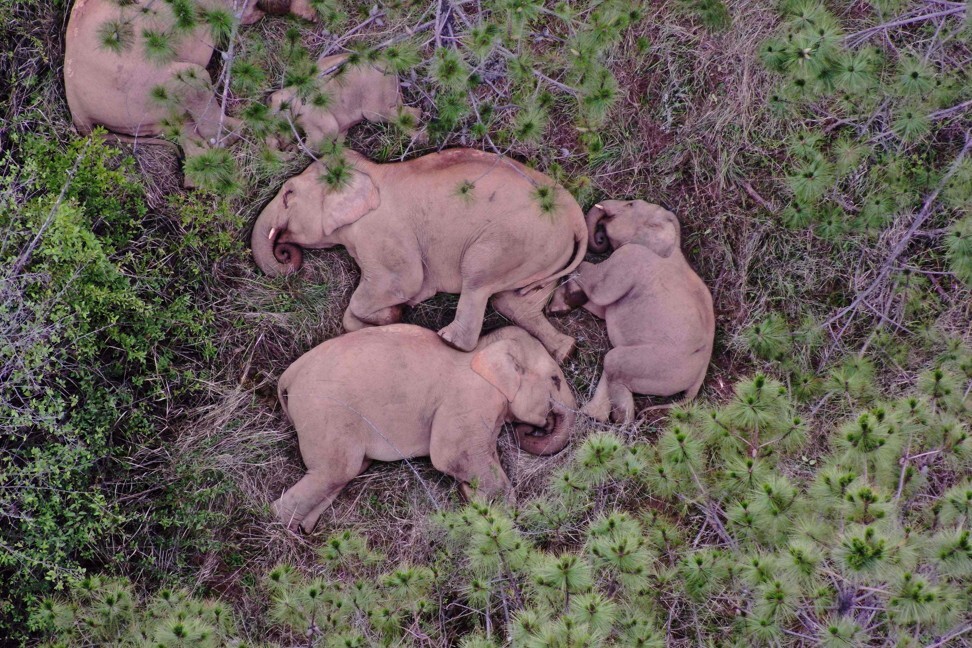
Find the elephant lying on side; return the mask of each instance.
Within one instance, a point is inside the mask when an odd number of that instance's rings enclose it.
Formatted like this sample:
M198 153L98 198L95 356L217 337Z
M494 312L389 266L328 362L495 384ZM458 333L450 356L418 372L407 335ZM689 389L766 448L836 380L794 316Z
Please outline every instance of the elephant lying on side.
M320 89L327 100L326 106L316 107L309 98L301 98L295 88L285 88L272 94L269 103L273 115L283 115L289 118L294 128L303 131L308 147L316 153L321 142L337 138L362 121L385 122L395 119L400 111L410 114L418 124L422 112L417 108L403 107L397 75L372 64L338 67L348 58L344 53L319 59L316 66L322 73L327 72ZM286 150L292 148L293 132L285 132L269 137L267 142L271 149Z
M173 3L154 0L76 0L70 16L66 34L64 74L66 96L75 126L82 135L99 125L116 134L151 141L163 133L163 125L171 116L169 106L153 97L153 90L161 86L185 111L179 142L187 158L213 146L224 146L233 142L240 128L239 120L221 116L220 102L215 96L207 67L214 51L213 39L205 22L197 16L195 25L181 34L177 29ZM290 12L309 20L316 20L309 0L238 0L245 3L240 14L242 24L256 23L266 12L281 13ZM230 0L196 0L201 9L234 11L234 2ZM164 48L158 51L160 60L151 60L147 43L160 39L172 45L167 57Z
M460 293L455 319L438 333L459 350L473 350L478 340L488 299L494 295L494 307L540 340L560 362L573 348L573 339L558 332L543 315L543 307L555 280L572 272L586 254L587 230L581 209L570 194L549 177L507 158L470 149L455 149L399 163L377 164L351 151L345 153L352 169L338 190L320 180L326 169L316 162L288 181L257 218L252 235L252 249L257 264L270 276L297 271L302 261L301 248L328 248L343 244L361 267L361 279L342 320L347 331L401 321L402 304L414 305L440 292Z
M592 398L582 411L598 420L629 421L634 415L633 393L668 396L684 392L686 401L696 396L704 379L713 348L714 316L712 299L708 289L686 261L680 250L680 227L675 215L659 206L640 201L607 201L594 207L587 215L591 250L600 253L614 247L612 255L601 264L582 263L573 277L556 291L548 309L551 314L562 314L582 305L596 316L605 319L612 348L605 357L603 372Z
M393 461L429 455L435 468L457 479L465 496L476 494L490 498L506 495L511 485L497 457L497 438L504 422L513 422L521 448L535 455L556 454L566 445L575 416L576 403L564 375L539 342L517 326L504 328L485 336L471 354L449 348L435 333L417 326L399 325L366 329L329 340L300 357L282 374L277 387L282 407L295 426L307 474L272 505L283 523L310 533L321 514L350 480L364 471L372 461Z

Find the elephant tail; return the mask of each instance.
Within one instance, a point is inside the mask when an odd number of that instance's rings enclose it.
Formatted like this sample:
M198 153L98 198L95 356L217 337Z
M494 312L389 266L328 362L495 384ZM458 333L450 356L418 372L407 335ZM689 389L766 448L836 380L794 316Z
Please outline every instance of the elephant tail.
M518 289L517 294L523 295L531 292L541 287L553 284L559 279L572 273L580 264L584 259L588 246L588 230L582 214L579 210L578 217L574 219L574 235L575 249L574 254L570 262L565 268L553 275L533 282L525 287Z
M277 390L278 394L278 398L283 412L288 421L293 422L289 412L288 399L288 389L291 382L292 375L291 374L295 365L291 365L281 376L278 382Z

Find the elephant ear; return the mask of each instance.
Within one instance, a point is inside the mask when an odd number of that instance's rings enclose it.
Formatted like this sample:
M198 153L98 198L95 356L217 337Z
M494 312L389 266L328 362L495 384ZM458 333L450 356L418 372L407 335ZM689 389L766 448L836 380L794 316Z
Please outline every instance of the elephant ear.
M380 192L368 174L353 168L350 172L350 178L341 186L333 189L325 186L321 205L322 211L323 231L325 236L329 236L339 228L353 223L380 205Z
M658 206L653 206L656 212L651 221L650 234L648 238L648 247L661 257L668 258L680 245L680 225L678 219L673 213Z
M508 401L513 401L520 387L523 370L516 359L515 341L507 340L500 340L475 353L471 361L471 369L500 391Z

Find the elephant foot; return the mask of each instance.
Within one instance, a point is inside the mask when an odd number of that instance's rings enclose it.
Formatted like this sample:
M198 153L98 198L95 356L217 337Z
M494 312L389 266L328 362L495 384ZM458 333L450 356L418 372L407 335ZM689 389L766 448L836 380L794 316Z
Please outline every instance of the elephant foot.
M299 534L302 530L301 525L301 521L294 516L292 511L284 505L283 498L279 498L270 505L275 515L286 527L291 532Z
M634 416L633 406L630 408L622 406L612 409L610 416L611 422L615 424L624 424L633 420Z
M573 352L576 346L576 342L574 338L565 335L558 338L558 339L549 351L558 364L562 364Z
M566 294L566 290L563 288L559 288L554 293L550 301L545 310L548 315L555 316L562 316L569 313L574 309L567 303Z
M611 412L609 403L598 403L593 400L585 405L581 410L581 413L593 419L604 423L609 422Z
M477 341L465 332L462 326L456 321L454 321L438 331L438 335L448 344L453 347L463 351L471 351L476 347Z

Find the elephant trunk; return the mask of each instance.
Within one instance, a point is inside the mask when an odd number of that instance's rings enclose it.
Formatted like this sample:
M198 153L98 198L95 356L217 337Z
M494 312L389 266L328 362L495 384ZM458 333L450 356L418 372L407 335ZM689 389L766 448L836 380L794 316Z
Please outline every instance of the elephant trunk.
M291 0L258 0L257 7L268 14L273 15L284 15L288 13L291 5Z
M588 234L588 249L592 252L600 254L607 252L610 246L610 242L604 229L600 222L606 213L600 205L595 205L587 214L585 218L587 224Z
M547 417L547 423L544 428L537 428L527 425L519 425L515 427L519 445L522 449L531 454L539 456L553 455L559 452L567 445L575 420L576 402L569 393L565 401L556 403Z
M277 242L284 229L272 226L273 217L272 212L273 203L258 217L254 226L251 238L251 246L255 261L262 271L269 276L277 276L296 272L302 266L302 249L294 243Z

